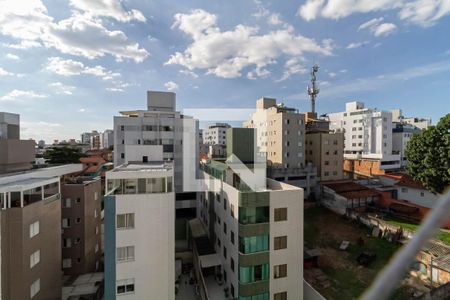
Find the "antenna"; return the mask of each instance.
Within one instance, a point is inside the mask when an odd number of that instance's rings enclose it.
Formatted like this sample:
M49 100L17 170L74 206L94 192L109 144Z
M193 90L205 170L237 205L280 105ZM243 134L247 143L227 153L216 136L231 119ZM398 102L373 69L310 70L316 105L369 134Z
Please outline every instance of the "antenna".
M320 67L316 64L314 64L314 65L311 69L311 86L308 85L307 90L310 97L311 105L311 112L314 113L315 111L315 104L316 96L319 94L320 90L316 84L316 73L318 72L319 68Z

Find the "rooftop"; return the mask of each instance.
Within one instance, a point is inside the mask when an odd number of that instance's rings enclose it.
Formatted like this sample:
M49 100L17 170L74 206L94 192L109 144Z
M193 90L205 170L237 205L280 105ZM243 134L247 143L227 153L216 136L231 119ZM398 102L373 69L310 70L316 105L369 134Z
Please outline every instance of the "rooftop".
M112 172L134 172L139 171L143 172L162 171L168 171L172 169L173 167L172 163L164 162L150 162L146 163L138 162L130 162L125 164L124 164L117 167L112 170Z
M348 199L360 198L363 197L377 196L380 194L374 190L357 183L350 181L345 182L339 181L341 182L331 182L323 183L323 185L331 189L340 195Z

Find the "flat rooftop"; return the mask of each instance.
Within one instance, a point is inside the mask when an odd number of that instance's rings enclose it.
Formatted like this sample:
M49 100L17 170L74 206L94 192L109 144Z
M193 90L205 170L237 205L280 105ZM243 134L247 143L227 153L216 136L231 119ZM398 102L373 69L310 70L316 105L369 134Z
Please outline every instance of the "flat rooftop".
M112 172L133 172L140 171L144 172L161 171L167 171L172 170L173 166L173 164L172 163L164 162L150 162L146 163L138 162L131 162L119 166L113 169Z

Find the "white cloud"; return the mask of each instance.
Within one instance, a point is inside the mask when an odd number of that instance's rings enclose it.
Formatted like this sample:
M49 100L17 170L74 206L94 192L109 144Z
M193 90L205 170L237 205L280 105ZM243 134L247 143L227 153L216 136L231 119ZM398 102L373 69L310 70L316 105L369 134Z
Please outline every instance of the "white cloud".
M5 56L6 58L14 60L19 60L20 58L20 57L16 55L11 53L7 53Z
M52 141L57 138L57 136L61 134L61 130L65 127L61 125L63 124L46 122L42 121L36 122L23 121L21 120L20 128L21 132L21 136L26 139L31 138L37 140L43 139L47 141Z
M13 76L14 74L10 72L7 71L1 67L0 68L0 76Z
M337 76L337 74L333 72L330 72L328 73L329 77L333 78Z
M78 112L83 113L87 111L85 108L80 108L78 111Z
M70 0L70 5L75 8L83 11L93 16L106 17L114 18L118 21L123 22L128 22L134 20L143 22L147 21L143 14L139 11L134 9L129 10L125 10L120 0L98 0L94 1L90 0Z
M398 17L402 20L422 26L429 26L433 25L440 19L450 13L450 1L446 0L400 0L396 1L388 0L313 0L307 0L304 4L299 7L298 14L304 19L308 21L315 19L319 15L326 18L335 19L343 18L356 13L366 13L390 10L398 11Z
M54 19L50 16L44 4L39 0L4 0L0 12L0 33L13 38L17 40L17 43L7 45L8 47L22 49L33 47L44 46L50 48L55 48L63 53L86 57L91 59L103 56L107 54L114 56L118 60L127 59L131 59L137 62L142 62L145 58L149 56L149 53L137 43L130 42L124 32L118 30L110 31L103 24L102 20L96 17L89 12L83 14L77 11L73 12L69 18L54 22ZM112 0L95 1L94 6L106 4L114 6ZM102 15L105 13L100 11L98 14ZM81 0L77 0L77 2L84 2Z
M56 90L56 93L61 94L72 95L74 90L77 89L73 86L65 85L63 83L59 82L56 82L48 84Z
M197 78L199 77L195 72L183 69L183 70L178 71L182 74L192 76L193 78Z
M368 44L370 43L367 41L363 41L365 42L359 42L351 43L347 45L346 49L352 49L359 48Z
M20 101L23 98L46 98L47 96L48 95L40 94L39 94L31 90L28 91L24 90L19 90L15 89L13 90L7 94L1 97L0 96L0 100L5 101L18 99L18 97Z
M59 57L50 57L46 66L46 69L50 71L59 75L66 76L74 76L84 74L89 74L95 76L100 77L104 80L110 80L121 76L121 74L117 72L113 72L104 68L104 67L98 65L93 67L86 66L81 62L70 59L63 59Z
M315 19L321 9L323 5L325 0L308 0L305 4L299 7L298 11L298 15L302 16L301 17L307 21L310 21Z
M305 52L327 55L332 55L332 40L325 40L320 44L313 39L294 34L292 27L280 29L263 34L258 34L258 28L241 25L237 25L232 31L222 31L217 25L217 16L202 10L198 9L192 11L188 14L176 14L173 28L178 28L192 38L193 42L182 52L175 52L165 64L179 64L190 70L199 69L206 69L208 74L212 74L219 77L228 78L233 78L241 76L241 71L245 68L253 66L254 70L249 71L252 76L265 77L268 73L267 66L276 63L278 58L282 56L302 58Z
M171 91L173 90L177 90L179 86L175 82L171 81L167 82L163 85L165 86L167 90Z
M359 26L358 31L367 29L371 32L372 32L374 36L378 37L381 36L387 36L393 33L397 30L397 26L395 24L391 23L383 23L384 18L380 17L381 18L375 18L368 21L364 23Z
M296 58L292 58L285 62L285 70L282 77L275 82L278 82L283 81L289 78L292 74L305 73L307 72L307 70L304 66L300 64L300 59Z

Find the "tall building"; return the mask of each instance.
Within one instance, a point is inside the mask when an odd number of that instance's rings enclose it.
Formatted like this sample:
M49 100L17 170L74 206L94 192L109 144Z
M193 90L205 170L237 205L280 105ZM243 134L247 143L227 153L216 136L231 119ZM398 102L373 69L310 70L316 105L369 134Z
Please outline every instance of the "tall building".
M224 123L216 123L216 124L208 126L208 128L204 129L203 132L203 143L207 145L226 145L226 129L232 127L228 124Z
M103 149L107 149L114 146L114 131L109 129L106 129L101 135L101 148Z
M357 175L369 176L384 174L385 171L400 168L400 154L393 154L392 143L392 113L364 107L364 103L360 102L350 102L346 104L346 110L342 112L328 114L330 122L330 129L336 132L340 132L344 133L345 140L344 145L344 170Z
M141 162L129 162L117 167L112 171L106 173L106 180L107 188L105 200L105 299L115 299L118 295L125 299L175 299L175 196L173 184L175 178L171 162Z
M0 228L1 252L0 268L1 272L1 299L29 299L38 300L61 299L61 217L60 176L70 173L81 171L81 165L66 165L57 167L39 169L27 172L23 172L0 177L0 216L1 224Z
M316 170L310 165L305 164L305 114L299 113L296 109L287 107L282 104L277 104L275 99L271 98L262 98L256 101L256 111L252 116L251 120L244 122L243 127L248 128L255 128L257 136L256 140L262 156L267 158L268 168L268 177L281 181L305 188L305 194L309 194L311 187L315 185L316 177Z
M402 120L403 123L409 124L416 127L420 129L426 129L431 126L431 122L432 122L431 118L423 118L407 117L403 117Z
M32 168L32 165L35 160L35 142L32 140L20 140L20 116L17 114L8 113L4 112L0 112L0 174L4 173L27 170Z
M407 144L411 138L414 134L420 134L421 129L412 125L405 123L394 123L394 126L392 136L392 148L393 154L397 154L400 155L401 167L406 166L408 162L405 153Z
M63 228L62 239L62 266L64 274L71 275L76 275L98 271L100 268L100 264L102 255L101 246L101 202L102 186L100 177L95 178L77 177L66 178L61 184L62 228Z
M303 189L264 177L261 185L256 185L251 188L242 174L234 171L225 163L209 159L201 164L202 174L208 186L207 192L201 193L198 214L203 227L208 232L207 237L194 238L194 263L198 275L207 279L211 264L223 280L223 286L229 291L231 299L303 299ZM228 149L249 167L254 170L260 167L257 159L252 162L255 129L232 128L227 130L233 138L228 140ZM208 239L214 248L206 252L204 246L209 244Z
M84 144L90 144L92 133L90 132L85 132L81 134L81 143Z
M101 134L97 131L92 131L90 138L90 149L93 150L97 150L101 149Z

